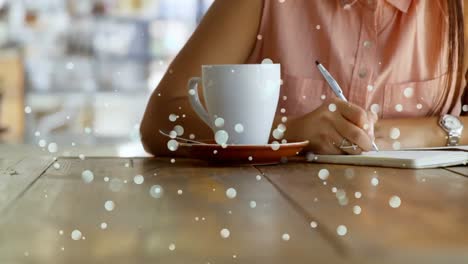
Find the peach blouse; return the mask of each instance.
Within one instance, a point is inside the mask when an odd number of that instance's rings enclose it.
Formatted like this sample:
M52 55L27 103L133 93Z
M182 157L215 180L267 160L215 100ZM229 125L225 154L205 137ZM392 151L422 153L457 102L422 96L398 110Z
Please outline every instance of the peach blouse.
M349 101L377 113L382 118L417 117L445 114L459 115L462 107L461 92L456 92L455 85L448 90L447 100L443 100L444 79L448 76L446 41L441 41L448 37L448 18L442 0L264 0L263 13L256 44L248 62L257 64L267 57L282 65L283 83L279 108L284 108L288 116L297 116L313 111L326 99L334 95L315 66L315 61L319 60L331 73L341 86L345 95Z

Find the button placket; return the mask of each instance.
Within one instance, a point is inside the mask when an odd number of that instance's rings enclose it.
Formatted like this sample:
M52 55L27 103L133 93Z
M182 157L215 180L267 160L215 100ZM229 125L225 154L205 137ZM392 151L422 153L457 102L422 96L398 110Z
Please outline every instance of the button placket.
M349 96L350 101L357 104L365 106L368 105L369 98L374 89L366 89L369 85L373 86L372 80L373 72L373 64L376 53L375 41L376 37L374 21L375 21L375 12L369 10L364 13L361 22L361 28L358 48L355 67L353 71L353 76L350 89Z

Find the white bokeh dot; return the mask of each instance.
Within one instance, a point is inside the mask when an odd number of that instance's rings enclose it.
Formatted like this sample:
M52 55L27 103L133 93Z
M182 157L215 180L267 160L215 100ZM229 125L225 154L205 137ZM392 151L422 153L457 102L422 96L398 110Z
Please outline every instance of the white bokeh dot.
M174 122L178 119L178 116L175 114L170 114L169 117L169 121Z
M236 124L234 128L237 133L243 133L244 131L244 127L243 125L239 123L240 124Z
M82 238L82 234L80 230L75 229L75 231L74 229L71 233L71 238L76 241L81 239Z
M133 179L134 183L138 185L142 184L144 181L144 176L142 175L135 175Z
M279 150L281 145L280 144L278 141L273 141L270 146L271 146L271 149L275 151Z
M357 215L361 214L362 210L360 206L359 205L355 205L353 208L353 213Z
M57 143L53 142L49 143L48 147L48 151L51 153L56 153L58 151L58 147Z
M372 112L376 114L378 114L380 110L380 108L379 104L372 104L370 108L371 112Z
M356 199L360 199L362 197L362 193L360 192L355 192L354 196L355 196Z
M221 237L225 239L228 238L229 238L230 234L230 233L229 229L225 228L223 228L220 232Z
M158 198L162 197L163 193L163 188L159 185L153 185L150 189L150 195L154 198L158 199Z
M400 112L404 111L403 110L403 105L402 104L399 104L395 105L395 111Z
M281 140L284 136L284 131L283 133L280 129L276 128L277 129L274 129L272 134L273 138L278 139L276 140Z
M319 178L324 181L328 179L329 175L329 171L326 169L321 169L320 171L319 169L318 176Z
M346 226L344 225L340 225L336 228L338 229L336 230L338 235L341 236L345 236L347 234L347 230L348 231Z
M104 208L108 211L113 211L115 207L115 203L113 201L109 200L104 203Z
M177 137L177 132L173 130L172 129L169 133L169 137L172 139L178 138Z
M389 207L396 208L400 207L401 203L401 201L400 197L396 196L392 196L389 200L389 204L391 206Z
M178 149L179 145L178 141L173 139L172 139L168 141L167 146L170 151L176 151Z
M84 170L81 175L83 181L87 184L91 183L93 181L94 177L94 175L92 171L88 170Z
M279 124L277 128L280 132L285 132L287 128L286 127L284 124Z
M261 64L273 64L273 61L271 59L267 58L266 58L262 60Z
M313 229L317 228L318 224L316 223L318 222L312 221L310 223L311 228L315 228Z
M226 191L226 195L229 199L233 199L237 196L237 192L236 189L232 188L228 188Z
M398 139L400 136L400 132L399 128L394 128L396 127L392 128L391 127L390 134L390 138L394 140Z
M220 130L215 133L215 142L220 145L222 145L227 144L229 137L228 133L224 130Z
M224 126L225 122L223 118L219 117L217 118L216 118L214 122L215 126L219 128Z
M176 248L175 244L173 243L171 243L168 248L169 248L170 251L174 251Z
M38 142L39 147L44 148L47 144L46 140L42 139Z
M414 89L412 87L408 87L404 89L403 93L406 98L410 98L412 97L414 93Z
M173 130L174 131L177 133L177 136L183 136L184 132L184 128L180 125L176 125Z
M375 177L374 176L371 180L371 185L376 186L379 184L379 179Z

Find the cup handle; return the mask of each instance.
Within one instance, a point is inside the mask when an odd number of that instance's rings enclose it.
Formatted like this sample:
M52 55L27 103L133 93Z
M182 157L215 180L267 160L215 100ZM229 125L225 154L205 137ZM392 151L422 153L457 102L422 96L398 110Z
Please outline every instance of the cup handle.
M211 128L211 122L209 116L207 112L201 103L199 97L198 89L198 85L201 81L201 78L197 77L194 77L189 80L188 85L189 101L193 109L199 117L203 121Z

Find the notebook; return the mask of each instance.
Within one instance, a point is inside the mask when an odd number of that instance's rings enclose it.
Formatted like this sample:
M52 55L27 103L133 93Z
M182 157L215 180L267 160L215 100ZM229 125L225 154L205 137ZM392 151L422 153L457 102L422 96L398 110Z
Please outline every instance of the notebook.
M468 152L462 150L458 151L444 150L435 150L426 149L422 150L408 150L369 152L365 152L360 155L315 155L311 162L340 164L359 165L373 166L386 167L405 168L417 169L422 168L431 168L444 167L458 165L466 165L468 161Z

